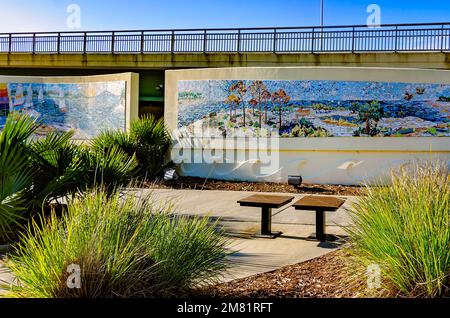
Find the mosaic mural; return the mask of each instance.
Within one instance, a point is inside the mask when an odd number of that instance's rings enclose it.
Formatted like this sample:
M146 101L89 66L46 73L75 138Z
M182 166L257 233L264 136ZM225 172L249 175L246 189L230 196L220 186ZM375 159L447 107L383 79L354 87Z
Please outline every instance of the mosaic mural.
M204 136L220 136L227 137L242 136L323 137L359 136L386 137L418 136L423 137L450 137L450 85L375 82L331 81L277 81L229 80L212 80L208 81L180 81L178 85L179 94L178 99L179 106L178 125L179 131L190 136L200 130Z
M126 115L126 81L114 81L112 82L101 82L77 84L51 84L17 83L0 84L0 129L4 126L6 118L10 112L25 113L37 119L40 124L39 134L43 135L51 131L66 131L73 130L75 134L74 139L90 139L105 129L125 129Z

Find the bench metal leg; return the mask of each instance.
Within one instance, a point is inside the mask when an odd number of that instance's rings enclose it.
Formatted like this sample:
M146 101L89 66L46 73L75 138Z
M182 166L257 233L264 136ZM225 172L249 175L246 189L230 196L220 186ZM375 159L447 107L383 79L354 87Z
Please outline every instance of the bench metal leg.
M261 226L260 234L254 235L254 237L259 238L265 238L274 239L282 235L282 232L272 232L272 208L263 207L262 209Z
M262 210L261 232L261 235L270 235L272 234L271 230L272 218L272 210L271 208L263 207Z
M325 242L326 240L326 233L325 229L326 225L326 216L324 211L319 210L317 211L316 212L316 237L318 241Z

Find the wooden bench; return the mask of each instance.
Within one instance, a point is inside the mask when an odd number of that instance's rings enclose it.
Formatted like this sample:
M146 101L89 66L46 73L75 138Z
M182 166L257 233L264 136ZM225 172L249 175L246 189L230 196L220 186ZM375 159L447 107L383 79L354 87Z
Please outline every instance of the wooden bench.
M326 225L325 212L334 212L338 210L345 202L345 200L340 199L332 197L306 196L293 204L296 210L316 211L316 239L322 242L327 241L327 236L325 231Z
M291 202L295 198L292 196L286 196L264 195L253 195L239 201L240 206L249 207L258 207L262 209L261 226L260 234L257 235L257 237L270 238L275 238L281 235L281 232L272 232L271 228L272 218L272 208L279 208Z

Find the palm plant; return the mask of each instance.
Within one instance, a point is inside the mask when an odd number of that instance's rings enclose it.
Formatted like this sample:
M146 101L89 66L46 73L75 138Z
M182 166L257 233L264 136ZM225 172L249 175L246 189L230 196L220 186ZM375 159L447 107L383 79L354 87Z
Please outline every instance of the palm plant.
M107 130L102 132L95 138L93 140L91 144L92 149L96 152L102 153L116 146L126 153L131 156L135 154L135 143L131 138L129 133L122 130L110 131L112 130Z
M10 235L13 229L20 223L27 208L26 192L31 188L34 174L29 165L28 158L28 150L25 144L29 137L35 132L38 127L35 121L28 117L24 116L9 116L0 135L0 241L6 240Z
M169 166L165 161L167 153L171 144L171 138L162 118L158 120L153 116L149 115L131 124L130 133L131 139L135 142L136 148L136 157L139 163L140 174L146 178L154 178L163 172L163 170Z
M133 177L136 171L138 164L135 155L130 156L117 145L104 150L103 152L94 152L86 147L82 149L80 156L82 164L81 169L82 175L84 178L81 183L87 188L92 188L96 186L103 186L106 190L110 191L119 186L127 185Z
M85 186L83 170L83 162L80 156L81 146L75 144L70 140L73 136L73 132L51 132L46 137L29 142L27 146L29 150L29 165L34 170L33 187L27 193L27 198L29 202L31 211L39 210L43 204L55 201L69 193L72 193Z
M107 189L128 184L136 171L138 165L134 153L130 155L122 149L127 149L122 142L122 148L117 145L112 145L108 149L94 151L88 147L72 143L73 132L50 132L45 138L31 138L39 126L30 116L13 114L7 118L5 126L0 136L0 241L8 240L16 227L24 224L39 211L59 202L61 198L71 194L83 191L96 185L103 184Z
M148 179L154 178L160 174L168 166L165 161L165 157L169 149L171 142L170 134L166 128L163 120L158 120L150 115L132 123L129 132L119 131L106 131L93 140L92 147L96 152L105 153L116 146L130 157L135 156L138 164L136 174L141 177Z

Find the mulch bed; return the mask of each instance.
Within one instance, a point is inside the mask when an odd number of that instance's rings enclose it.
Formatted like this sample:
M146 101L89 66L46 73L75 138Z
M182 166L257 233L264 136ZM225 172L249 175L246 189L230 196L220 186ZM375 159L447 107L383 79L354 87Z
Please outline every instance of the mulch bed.
M304 263L284 267L273 272L265 273L226 283L219 284L194 291L193 297L212 298L347 298L360 297L365 294L365 277L358 279L349 276L349 269L347 260L350 255L346 250L342 249ZM297 188L286 183L271 183L267 182L261 183L234 181L226 181L193 177L181 177L176 181L163 181L145 184L146 187L156 189L212 190L229 191L269 192L304 194L358 196L363 194L364 189L358 186L326 185L305 184Z
M357 196L363 194L363 188L358 186L328 185L322 185L306 184L297 188L286 183L272 183L266 182L262 183L231 181L225 181L210 179L206 179L194 177L182 177L176 181L163 181L145 185L150 188L167 189L180 189L203 190L239 191L260 192L270 192L308 194L331 195L340 195Z
M310 261L291 266L287 266L275 271L254 276L226 283L220 284L198 291L199 297L226 298L348 298L355 297L358 292L357 287L349 288L349 284L342 283L346 277L346 268L345 257L348 256L346 252L340 250Z
M339 250L321 257L302 263L290 266L287 266L275 271L237 280L227 283L222 283L197 291L196 296L210 298L344 298L367 297L366 282L365 276L351 277L350 274L352 271L349 267L347 260L350 255L347 250ZM375 296L389 297L384 291L384 295L379 293Z

